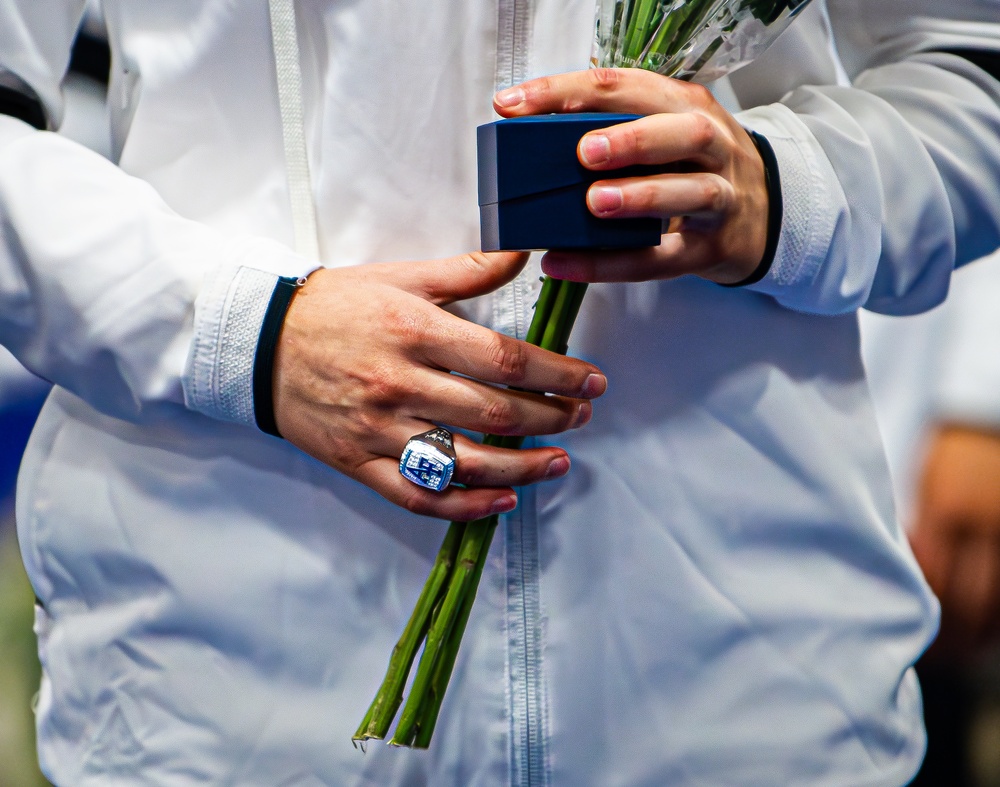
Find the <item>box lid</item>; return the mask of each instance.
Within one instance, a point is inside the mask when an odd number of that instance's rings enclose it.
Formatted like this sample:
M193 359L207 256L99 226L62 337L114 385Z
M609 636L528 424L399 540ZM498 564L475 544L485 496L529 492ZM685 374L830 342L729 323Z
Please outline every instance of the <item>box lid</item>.
M532 116L499 120L478 127L479 204L484 205L612 176L608 171L594 172L583 167L578 160L576 150L580 138L587 132L638 119L639 115L615 113L576 113ZM615 172L614 178L632 173L621 170ZM642 168L645 173L651 168Z

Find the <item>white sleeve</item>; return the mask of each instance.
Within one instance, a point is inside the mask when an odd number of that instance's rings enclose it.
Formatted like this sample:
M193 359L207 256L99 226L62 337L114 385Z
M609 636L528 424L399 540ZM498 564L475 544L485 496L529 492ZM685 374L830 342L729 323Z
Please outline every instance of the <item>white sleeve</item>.
M0 117L0 340L31 372L70 390L101 410L120 417L136 417L149 403L180 403L215 417L253 423L251 391L252 360L261 323L278 275L301 276L316 266L278 243L259 238L231 238L174 213L147 183L127 175L95 153L52 133L35 131L19 121Z
M79 145L48 132L38 132L20 121L0 114L0 342L33 373L70 390L103 412L132 419L156 405L185 406L216 417L252 424L252 361L260 326L278 275L301 277L316 266L278 243L259 238L231 238L173 212L150 186ZM82 3L51 0L0 0L0 75L6 74L5 85L24 88L44 105L51 126L62 110L59 86Z
M1000 83L962 57L937 51L907 51L886 41L883 50L896 54L882 56L855 77L851 86L801 87L777 103L739 113L740 122L770 139L779 163L785 214L775 260L766 278L749 288L770 295L788 307L808 312L834 314L865 307L882 313L909 314L932 308L946 296L951 270L1000 246L1000 202L995 198L1000 181ZM962 23L961 47L1000 51L1000 23ZM926 36L926 48L948 49L948 35ZM951 20L921 20L946 31L955 28Z
M33 98L43 106L51 127L58 126L62 111L61 79L67 68L73 39L85 7L85 0L0 0L0 86L15 89Z

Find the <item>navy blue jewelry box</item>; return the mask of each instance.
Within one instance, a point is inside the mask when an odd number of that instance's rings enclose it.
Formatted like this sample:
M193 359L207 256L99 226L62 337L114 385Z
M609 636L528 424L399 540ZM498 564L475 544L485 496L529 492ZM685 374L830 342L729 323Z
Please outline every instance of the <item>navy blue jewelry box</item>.
M478 127L478 163L481 240L483 250L605 249L659 246L663 225L659 218L596 218L586 205L586 190L594 181L621 177L646 175L664 171L663 167L636 166L618 170L593 172L579 163L576 150L580 139L587 132L636 119L638 115L609 113L581 113L533 116L501 120Z

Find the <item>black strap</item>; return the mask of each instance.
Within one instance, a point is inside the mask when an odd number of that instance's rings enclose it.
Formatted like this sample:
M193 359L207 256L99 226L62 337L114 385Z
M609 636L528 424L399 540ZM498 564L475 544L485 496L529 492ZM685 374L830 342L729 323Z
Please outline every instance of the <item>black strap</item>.
M260 430L281 438L275 421L273 401L273 368L275 352L283 323L292 297L303 280L289 277L280 277L270 299L260 331L254 362L252 383L255 421Z
M955 55L967 60L989 74L995 79L1000 80L1000 52L987 50L954 48L956 49L951 49L935 50L947 54Z
M47 126L45 112L40 102L35 98L6 87L0 86L0 113L17 118L39 130L45 130Z
M772 147L766 137L754 131L748 131L750 137L760 154L764 167L765 184L769 199L767 233L764 253L760 263L750 275L741 281L720 285L726 287L743 287L760 281L766 276L772 265L776 252L783 220L783 202L779 166Z
M77 37L73 45L69 67L70 71L85 75L107 86L110 78L111 58L108 42L82 31Z

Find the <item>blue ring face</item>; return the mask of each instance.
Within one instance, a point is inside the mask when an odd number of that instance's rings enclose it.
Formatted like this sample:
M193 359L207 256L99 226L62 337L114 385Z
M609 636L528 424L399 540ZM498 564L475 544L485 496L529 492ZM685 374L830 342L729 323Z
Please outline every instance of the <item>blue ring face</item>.
M443 491L450 483L455 469L455 459L428 442L412 438L407 444L401 456L399 468L401 474L408 480L415 484L433 491Z

